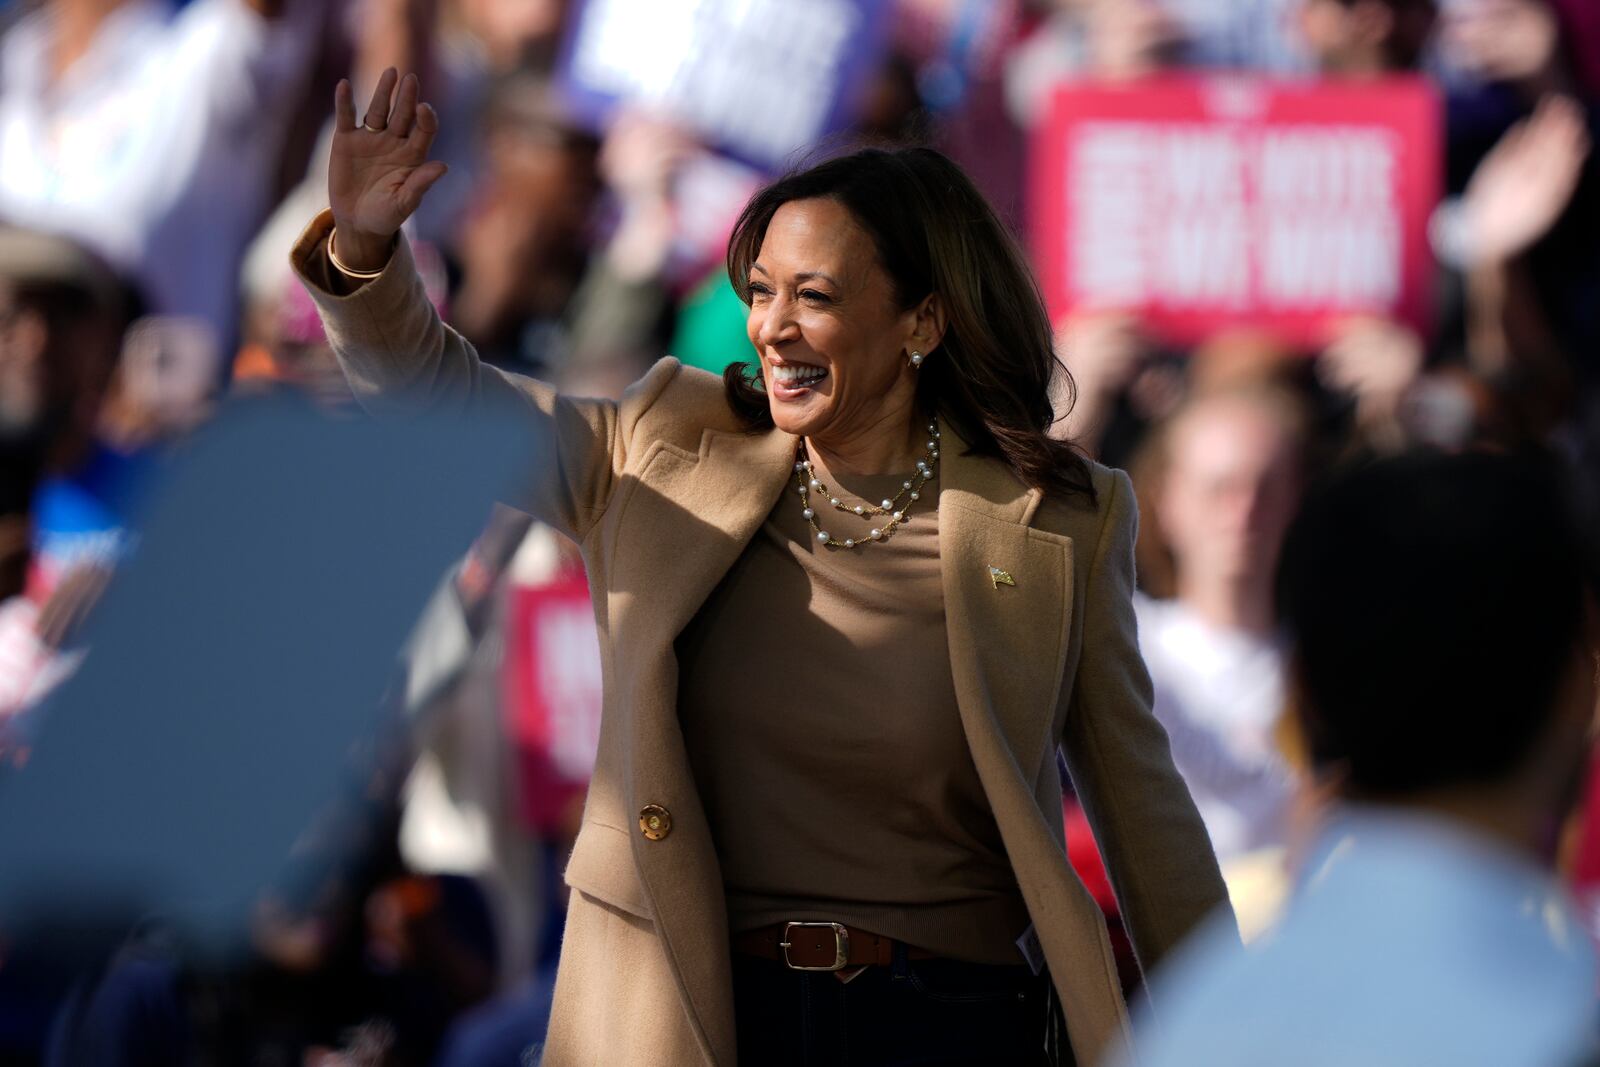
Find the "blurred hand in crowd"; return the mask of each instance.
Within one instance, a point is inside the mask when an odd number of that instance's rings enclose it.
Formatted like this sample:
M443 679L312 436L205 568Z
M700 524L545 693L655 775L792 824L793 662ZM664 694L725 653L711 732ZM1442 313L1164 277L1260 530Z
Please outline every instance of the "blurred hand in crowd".
M1567 97L1546 97L1529 118L1512 127L1479 165L1467 188L1462 204L1469 258L1478 263L1503 263L1521 254L1550 231L1571 201L1591 147L1581 107Z
M1076 391L1071 410L1056 423L1055 433L1082 446L1090 454L1095 453L1118 398L1131 387L1147 364L1152 350L1136 315L1119 311L1085 311L1074 313L1062 322L1056 333L1056 349L1071 374ZM1066 399L1065 394L1054 398L1058 412L1062 410Z
M1380 317L1357 317L1344 322L1317 362L1317 373L1324 386L1355 399L1357 428L1367 444L1386 451L1403 447L1405 438L1400 417L1407 394L1420 375L1424 360L1423 340L1408 326Z
M1448 61L1458 69L1485 82L1518 84L1548 88L1558 74L1560 55L1560 27L1557 13L1547 0L1461 0L1444 8L1440 40Z
M393 238L407 218L416 210L427 190L445 174L446 164L426 158L439 124L432 106L418 102L419 86L414 73L401 78L393 67L383 72L364 116L357 118L352 87L346 79L339 82L335 97L335 128L329 163L329 201L337 230L336 247L342 262L358 270L380 269L387 260Z
M628 280L641 280L657 276L670 254L675 228L674 181L685 164L699 149L697 142L676 124L639 111L625 111L618 115L602 144L599 160L601 177L614 196L620 213L619 224L607 253L613 269Z

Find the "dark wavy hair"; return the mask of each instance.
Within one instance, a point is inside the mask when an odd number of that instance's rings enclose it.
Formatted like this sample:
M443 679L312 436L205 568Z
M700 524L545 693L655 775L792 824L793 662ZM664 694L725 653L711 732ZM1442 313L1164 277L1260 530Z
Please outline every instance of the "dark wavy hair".
M909 310L930 294L938 294L948 317L943 341L918 372L918 403L949 422L975 453L1001 458L1025 484L1048 492L1096 499L1088 462L1072 444L1048 436L1057 416L1050 398L1052 375L1061 373L1072 397L1072 378L1054 352L1051 325L1036 282L1020 247L963 170L931 148L868 148L825 161L777 180L750 199L728 242L727 267L732 284L746 304L750 304L749 273L772 219L782 204L820 197L841 203L873 241L881 265L891 279L898 309ZM753 431L773 426L758 364L736 363L723 373L729 403Z

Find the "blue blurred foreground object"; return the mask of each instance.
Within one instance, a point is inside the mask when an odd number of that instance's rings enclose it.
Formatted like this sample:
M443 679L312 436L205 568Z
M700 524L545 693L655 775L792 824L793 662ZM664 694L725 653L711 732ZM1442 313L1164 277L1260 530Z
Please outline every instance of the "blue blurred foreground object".
M385 752L404 752L404 734L392 699L385 702L403 640L446 567L467 548L495 500L512 494L533 453L526 418L333 422L305 410L272 404L234 409L183 451L153 494L134 552L112 582L87 632L89 652L78 674L40 709L31 758L23 769L0 772L0 949L66 961L105 954L136 925L154 923L177 938L184 953L217 965L243 959L260 909L310 900L334 874L362 829L359 813L380 784Z

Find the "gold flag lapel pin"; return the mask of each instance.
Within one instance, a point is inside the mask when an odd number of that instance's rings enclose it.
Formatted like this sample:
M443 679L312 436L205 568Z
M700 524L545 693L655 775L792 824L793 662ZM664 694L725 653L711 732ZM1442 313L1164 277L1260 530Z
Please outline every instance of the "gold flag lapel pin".
M1002 585L1015 587L1016 583L1010 573L1003 569L993 566L988 567L990 577L994 588L997 589Z

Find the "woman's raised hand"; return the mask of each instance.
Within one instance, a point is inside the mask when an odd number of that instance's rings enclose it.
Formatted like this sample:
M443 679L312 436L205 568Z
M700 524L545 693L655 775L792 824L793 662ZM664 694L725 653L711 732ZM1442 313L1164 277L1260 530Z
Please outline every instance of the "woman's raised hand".
M414 73L401 78L392 67L383 72L364 117L357 121L349 80L340 80L335 93L335 127L329 167L329 198L336 228L338 260L357 270L379 270L387 260L394 235L419 204L425 192L447 171L444 163L426 158L439 125L436 113L428 104L418 102L419 83Z

